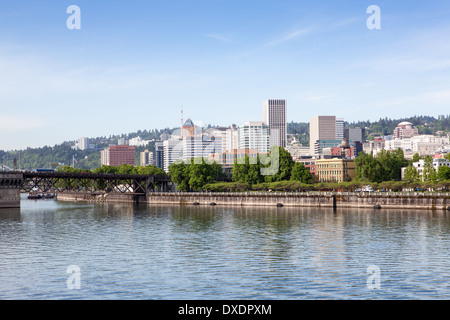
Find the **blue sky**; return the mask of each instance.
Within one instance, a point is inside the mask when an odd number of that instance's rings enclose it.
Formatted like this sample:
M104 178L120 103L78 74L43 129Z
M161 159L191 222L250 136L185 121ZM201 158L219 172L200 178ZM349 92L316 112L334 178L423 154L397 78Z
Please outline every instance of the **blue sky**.
M450 1L298 1L239 0L183 1L162 0L156 1L52 1L18 0L0 2L0 149L8 150L56 144L84 136L91 137L106 136L146 129L177 127L180 122L180 109L183 104L184 117L200 123L227 126L233 123L239 125L250 120L262 120L262 101L266 99L287 99L287 121L308 122L311 116L333 114L348 121L377 120L382 117L398 118L407 116L448 114L450 102ZM77 4L81 10L81 30L69 30L66 25L68 5ZM381 10L381 30L368 30L366 22L370 15L366 11L369 5L378 5Z

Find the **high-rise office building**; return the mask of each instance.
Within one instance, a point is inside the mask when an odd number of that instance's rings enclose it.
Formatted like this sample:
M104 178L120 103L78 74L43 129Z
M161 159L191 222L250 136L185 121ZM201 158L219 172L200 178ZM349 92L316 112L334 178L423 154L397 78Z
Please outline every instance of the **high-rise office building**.
M83 138L79 138L78 143L78 149L81 150L85 150L90 149L90 140L87 138L85 137L81 137Z
M337 118L336 121L336 140L342 140L344 137L344 119L342 118Z
M167 140L163 142L164 156L164 165L163 167L164 171L168 173L170 165L174 163L178 160L182 161L183 157L183 141L179 139L174 139L176 140Z
M111 146L107 149L103 150L101 154L101 159L102 165L119 166L123 164L135 165L135 148L125 145L118 145L114 146Z
M257 149L261 153L268 153L270 149L270 141L269 126L263 122L257 121L250 121L240 126L239 131L239 149Z
M155 147L154 162L157 167L161 169L164 169L164 148L163 141L158 141L156 142L155 143Z
M153 152L148 151L150 150L146 150L142 152L140 152L140 166L144 166L153 165L154 163L154 161Z
M336 116L315 116L310 119L310 151L311 155L315 155L315 145L318 140L336 140Z
M234 124L230 127L219 127L211 129L206 130L207 132L210 136L221 137L222 141L222 149L223 151L237 149L239 146L239 144L238 129L235 124Z
M286 147L287 136L286 125L286 100L273 99L263 101L263 122L269 126L270 140L270 146L274 146Z
M109 165L108 148L105 149L100 152L101 160L101 166L105 165Z
M223 151L222 144L222 138L219 136L214 136L200 135L193 137L184 137L182 143L183 161L188 162L191 160L189 159L204 158L206 161L212 153L220 153Z
M348 138L347 139L352 142L360 141L358 142L363 142L363 140L362 129L359 127L355 127L357 128L349 128L345 129L345 130L344 138Z

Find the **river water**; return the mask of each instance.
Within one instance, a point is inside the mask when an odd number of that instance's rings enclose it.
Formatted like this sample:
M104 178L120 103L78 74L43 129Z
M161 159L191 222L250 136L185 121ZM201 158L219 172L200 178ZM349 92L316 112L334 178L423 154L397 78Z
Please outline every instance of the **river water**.
M194 207L64 203L53 200L30 201L23 197L20 210L0 210L0 299L195 299L281 299L286 300L327 299L450 299L450 214L442 211L386 210L350 209L288 208Z

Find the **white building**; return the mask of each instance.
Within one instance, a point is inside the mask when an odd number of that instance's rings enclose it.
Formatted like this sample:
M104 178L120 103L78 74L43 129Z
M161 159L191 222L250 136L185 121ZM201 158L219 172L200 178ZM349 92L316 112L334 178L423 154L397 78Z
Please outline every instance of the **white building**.
M287 143L286 116L286 100L278 99L271 99L263 101L263 123L269 126L270 140L270 147L275 146L286 147Z
M90 144L90 140L88 138L84 137L80 138L79 137L78 144L78 149L81 150L85 150L89 149Z
M390 150L402 149L406 153L410 153L414 154L417 153L421 156L432 155L441 152L450 146L449 137L442 137L430 135L419 135L410 138L406 138L400 139L398 138L391 140L385 142L385 149L389 151Z
M216 137L220 137L222 142L222 149L223 151L237 149L239 145L239 142L238 131L235 124L234 126L234 124L230 127L221 127L209 129L205 131L206 134L212 137L212 136Z
M310 154L310 148L308 147L303 147L302 144L297 141L294 141L294 142L287 145L286 147L286 151L288 151L291 155L294 161L301 158L302 157L309 156Z
M221 128L214 128L211 130L206 130L206 134L210 136L219 137L221 137L222 141L222 149L223 151L227 150L231 150L238 149L239 147L239 131L235 124L234 123L231 127Z
M262 153L268 153L270 149L270 139L269 126L263 122L257 121L249 121L240 126L239 131L239 149L255 149Z
M105 149L100 152L101 162L101 166L105 165L109 165L109 152L107 147L106 149Z
M139 135L138 137L130 139L128 143L129 146L133 146L137 147L142 146L147 146L150 141L148 140L143 140Z
M154 159L153 152L148 151L150 150L146 150L140 153L140 166L143 166L154 165Z
M444 166L450 167L450 161L444 158L434 158L432 164L433 168L437 171L439 170L439 167ZM425 161L422 159L417 162L415 162L412 164L414 168L416 168L417 171L420 177L422 178L425 167ZM407 168L402 168L402 179L404 175L404 170Z
M182 160L183 158L183 141L179 139L175 139L173 140L167 140L163 141L164 165L164 171L168 173L169 169L169 166L178 160Z
M377 140L373 140L366 143L363 143L363 151L367 154L371 154L373 153L375 155L385 148L386 141L381 139Z
M231 124L233 125L228 129L227 130L225 137L224 151L227 150L231 150L238 149L239 147L239 130L235 124Z
M163 169L168 172L170 165L178 161L182 161L188 164L190 163L190 159L203 158L206 160L209 159L211 154L216 153L222 153L224 145L223 139L227 137L229 128L212 128L204 131L200 128L195 127L192 121L188 119L180 130L171 135L168 140L162 142L163 148L163 152L162 156L158 150L157 155L157 166L160 158L164 161Z
M192 137L184 137L182 141L182 154L183 152L182 160L187 163L189 163L190 159L200 158L209 159L210 155L214 153L220 153L223 151L222 146L222 136L209 136L205 134L201 135Z

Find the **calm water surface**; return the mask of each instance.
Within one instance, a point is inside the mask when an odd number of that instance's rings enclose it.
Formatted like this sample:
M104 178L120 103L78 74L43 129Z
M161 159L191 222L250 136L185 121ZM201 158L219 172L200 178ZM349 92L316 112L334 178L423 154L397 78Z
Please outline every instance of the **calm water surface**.
M30 201L23 197L21 210L0 210L0 299L446 299L450 298L450 214L443 212L401 210L366 210L302 208L291 209L287 208L183 207L174 206L158 207L119 205L65 203L52 200ZM68 277L67 268L74 264L80 268L80 289L70 290L67 285ZM367 268L372 265L380 267L380 289L369 289Z

